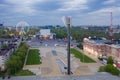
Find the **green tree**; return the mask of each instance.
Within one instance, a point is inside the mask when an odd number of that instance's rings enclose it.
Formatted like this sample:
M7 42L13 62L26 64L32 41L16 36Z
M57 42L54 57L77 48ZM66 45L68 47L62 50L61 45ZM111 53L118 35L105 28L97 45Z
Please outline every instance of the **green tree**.
M107 64L106 66L102 66L99 68L99 72L107 72L112 74L113 75L119 75L120 73L120 71L115 67L111 64Z
M105 71L110 73L114 75L119 75L120 73L120 71L115 67L111 64L107 64L105 67Z
M67 37L67 32L66 28L62 28L58 29L54 29L50 30L53 32L51 33L56 33L56 38L60 38L61 39Z
M114 63L113 60L112 56L109 56L107 60L107 64L113 64Z
M25 53L21 52L17 52L15 55L19 56L21 61L22 61L22 65L24 63L25 55Z
M18 69L20 69L22 67L22 63L20 59L20 56L13 55L11 58L11 60L15 61L14 60L17 62L16 67Z
M10 74L15 74L17 69L16 68L17 61L13 60L8 60L6 64L7 66L7 68Z
M82 43L80 43L76 46L79 47L81 49L83 49L83 47Z
M10 58L7 62L6 65L8 70L10 74L15 74L21 70L23 66L25 58L28 48L27 44L23 43L21 43L18 49Z

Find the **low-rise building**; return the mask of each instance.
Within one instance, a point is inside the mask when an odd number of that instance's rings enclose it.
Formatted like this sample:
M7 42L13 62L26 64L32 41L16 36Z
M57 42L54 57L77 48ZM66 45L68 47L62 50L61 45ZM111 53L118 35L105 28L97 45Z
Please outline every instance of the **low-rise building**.
M12 53L12 49L0 49L0 66L5 65L6 61L10 58L10 56Z
M18 41L20 40L12 39L0 39L0 43L2 44L6 44L8 46L6 48L2 48L1 46L0 53L0 67L4 65L5 65L6 61L8 60L15 50L17 50L18 47L20 42Z
M49 29L40 29L39 33L36 34L36 37L42 39L55 39L56 38L56 34L55 33L51 33L51 30Z
M114 44L112 43L108 40L100 38L84 38L83 46L83 50L88 53L96 57L96 58L104 55L107 56L112 56L114 59L115 60L119 61L120 59L120 45L118 44Z

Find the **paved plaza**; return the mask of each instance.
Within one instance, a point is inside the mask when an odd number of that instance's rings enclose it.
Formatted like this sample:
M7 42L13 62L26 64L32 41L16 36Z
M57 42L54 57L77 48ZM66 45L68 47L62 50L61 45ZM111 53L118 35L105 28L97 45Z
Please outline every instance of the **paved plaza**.
M42 43L41 44L39 40L34 40L32 41L31 41L27 44L30 44L31 48L39 49L40 53L41 61L42 59L42 64L38 65L26 65L25 64L24 69L27 69L31 71L37 75L35 76L29 76L19 77L19 76L17 77L13 77L9 80L120 80L120 78L119 77L113 76L107 73L97 73L98 69L102 64L98 62L96 63L84 63L80 62L80 60L74 57L75 56L71 54L71 72L74 74L69 75L65 74L67 73L67 69L64 68L67 67L67 47L66 45L67 43L63 41L59 42L55 40L54 42L54 40L50 40L42 41Z
M67 74L67 69L64 68L67 67L67 45L66 47L67 42L65 41L50 40L46 40L41 43L40 42L42 41L37 40L34 40L29 43L31 47L31 48L35 48L39 49L40 53L41 61L42 59L42 64L38 65L26 65L25 64L24 69L28 69L37 75L43 77L51 77L62 76L66 76ZM98 70L98 68L102 65L99 63L84 63L80 62L80 60L76 58L75 58L73 54L71 54L71 73L74 73L70 75L74 76L87 75L91 75L95 74ZM57 47L56 45L57 43ZM72 43L73 45L73 42Z
M48 77L34 76L23 76L11 77L9 80L120 80L120 77L109 75L111 74L105 73L96 73L95 75L91 75L81 76L71 76L57 77ZM8 80L7 78L4 80ZM2 80L1 77L0 80Z

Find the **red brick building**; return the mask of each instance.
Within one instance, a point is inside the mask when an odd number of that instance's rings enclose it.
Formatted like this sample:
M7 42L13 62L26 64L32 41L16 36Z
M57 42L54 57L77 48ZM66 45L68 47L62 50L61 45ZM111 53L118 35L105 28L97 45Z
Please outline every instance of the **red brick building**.
M120 59L120 45L118 45L110 43L110 41L108 40L103 39L99 38L89 38L91 39L87 38L84 38L83 46L83 50L88 53L91 54L97 58L99 56L105 55L108 56L112 56L114 59L115 60L119 61Z

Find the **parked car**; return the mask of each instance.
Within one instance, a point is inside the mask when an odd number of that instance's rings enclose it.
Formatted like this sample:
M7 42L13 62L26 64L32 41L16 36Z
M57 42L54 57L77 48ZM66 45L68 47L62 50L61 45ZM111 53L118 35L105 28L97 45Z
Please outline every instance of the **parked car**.
M98 59L102 61L105 60L107 61L107 56L99 56Z
M107 64L107 60L103 59L102 62L102 64L106 65Z

